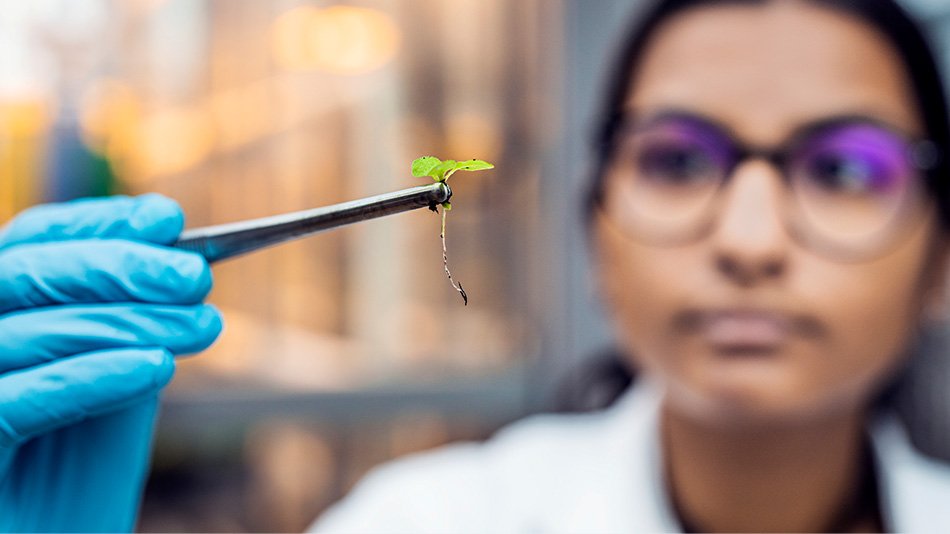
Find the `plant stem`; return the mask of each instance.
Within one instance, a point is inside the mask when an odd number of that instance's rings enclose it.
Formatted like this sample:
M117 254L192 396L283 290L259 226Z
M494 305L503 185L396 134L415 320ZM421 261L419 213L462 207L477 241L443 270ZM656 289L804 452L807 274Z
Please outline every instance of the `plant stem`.
M446 214L447 212L443 206L442 213L442 224L440 238L442 242L444 270L453 288L455 288L461 295L463 299L463 303L467 306L468 297L460 282L458 283L454 280L447 264L447 252L445 236Z

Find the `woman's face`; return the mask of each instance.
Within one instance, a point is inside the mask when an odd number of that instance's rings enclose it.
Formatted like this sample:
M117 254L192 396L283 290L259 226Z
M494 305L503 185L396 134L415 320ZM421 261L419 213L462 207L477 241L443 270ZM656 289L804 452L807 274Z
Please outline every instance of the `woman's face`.
M867 260L845 262L815 251L792 238L779 212L787 191L780 170L764 160L751 158L738 165L721 194L712 230L687 244L657 246L632 238L599 214L594 221L596 269L602 293L626 350L635 357L637 366L666 383L669 408L712 421L797 420L861 409L905 357L926 299L937 282L938 225L931 204L914 212L919 221L906 227L897 245ZM777 146L804 125L843 115L865 115L914 136L923 133L902 63L885 39L857 18L805 2L776 1L757 6L728 5L696 8L676 16L660 28L645 54L626 101L625 111L634 116L649 116L671 110L692 112L725 126L748 146ZM605 195L609 198L616 180L607 170Z

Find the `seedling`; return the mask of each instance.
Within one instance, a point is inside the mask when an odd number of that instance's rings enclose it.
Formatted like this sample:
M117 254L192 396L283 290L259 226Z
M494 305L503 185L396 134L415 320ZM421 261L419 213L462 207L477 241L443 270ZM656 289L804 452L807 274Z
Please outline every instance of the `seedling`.
M412 162L411 170L413 177L431 177L437 182L446 182L456 172L461 170L468 171L474 171L492 169L494 165L485 161L474 159L462 161L448 160L443 161L433 156L426 156L418 158ZM442 220L440 237L442 244L444 270L452 287L458 291L462 297L464 305L467 305L468 297L460 282L454 280L448 267L446 242L445 240L446 214L451 208L451 203L447 201L442 204ZM438 214L438 210L434 204L431 209Z

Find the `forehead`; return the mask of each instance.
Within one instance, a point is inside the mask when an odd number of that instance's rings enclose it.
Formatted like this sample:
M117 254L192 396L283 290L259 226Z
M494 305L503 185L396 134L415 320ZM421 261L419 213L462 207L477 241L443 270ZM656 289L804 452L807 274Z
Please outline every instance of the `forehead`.
M876 30L850 15L803 1L779 0L756 5L723 5L694 8L678 15L661 26L645 52L625 106L638 115L669 108L697 111L722 121L751 142L776 143L805 123L843 114L866 114L913 134L922 134L904 67L896 52Z

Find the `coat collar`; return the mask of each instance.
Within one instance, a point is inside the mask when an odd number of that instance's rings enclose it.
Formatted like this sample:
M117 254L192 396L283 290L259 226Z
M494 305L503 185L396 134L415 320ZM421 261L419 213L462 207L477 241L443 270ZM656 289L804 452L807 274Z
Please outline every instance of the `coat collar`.
M878 415L869 428L877 464L882 514L888 530L899 532L950 532L950 466L924 456L911 445L904 428L897 416L892 413Z
M605 466L609 473L600 473L591 488L597 488L596 498L581 499L567 516L579 518L578 528L585 517L590 528L590 517L602 517L605 532L673 532L681 530L667 495L660 442L659 415L663 390L659 384L642 379L621 396L605 415L605 435L598 448L603 455L595 464ZM899 419L894 414L886 413L873 418L868 429L875 457L882 514L887 530L899 532L950 532L950 465L927 458L913 448Z

